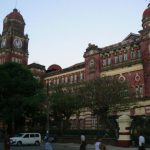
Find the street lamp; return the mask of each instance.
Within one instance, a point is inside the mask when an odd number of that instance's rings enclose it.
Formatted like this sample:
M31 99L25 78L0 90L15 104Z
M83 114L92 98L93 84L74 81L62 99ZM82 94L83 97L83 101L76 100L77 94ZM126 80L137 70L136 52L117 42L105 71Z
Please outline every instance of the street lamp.
M46 90L47 94L46 98L47 106L47 113L46 111L47 119L46 130L46 134L48 137L49 133L49 83L47 83L46 86Z

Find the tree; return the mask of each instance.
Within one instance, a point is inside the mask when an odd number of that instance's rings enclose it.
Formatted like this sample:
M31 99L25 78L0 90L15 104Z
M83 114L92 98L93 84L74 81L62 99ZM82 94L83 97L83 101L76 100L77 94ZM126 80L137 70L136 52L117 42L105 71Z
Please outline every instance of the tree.
M35 79L29 69L24 66L20 64L14 63L7 63L0 66L0 107L2 120L14 131L15 129L15 122L22 118L24 118L28 116L31 116L38 110L39 106L43 99L42 92L42 87L39 82Z
M61 133L63 133L63 124L65 121L68 125L71 115L76 114L77 111L83 107L84 107L83 99L80 96L79 91L78 93L79 88L76 88L78 87L74 85L69 86L65 86L59 85L54 87L51 94L50 95L50 108L55 121L58 123L58 127L61 129Z
M118 79L114 78L107 77L103 77L98 79L86 82L82 90L83 96L86 102L87 107L90 108L93 113L93 114L97 116L97 121L98 121L97 125L101 124L101 128L106 128L106 127L108 124L108 117L113 111L117 111L119 109L125 104L126 106L131 102L129 98L128 91L128 86L126 82L119 81ZM96 127L99 128L99 126Z

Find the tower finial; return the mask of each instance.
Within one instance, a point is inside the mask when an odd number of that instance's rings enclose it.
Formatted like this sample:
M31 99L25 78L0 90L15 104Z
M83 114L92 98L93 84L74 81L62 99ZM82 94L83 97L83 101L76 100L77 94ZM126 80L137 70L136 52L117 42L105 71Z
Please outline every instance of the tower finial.
M15 5L15 9L17 6L18 0L16 0Z

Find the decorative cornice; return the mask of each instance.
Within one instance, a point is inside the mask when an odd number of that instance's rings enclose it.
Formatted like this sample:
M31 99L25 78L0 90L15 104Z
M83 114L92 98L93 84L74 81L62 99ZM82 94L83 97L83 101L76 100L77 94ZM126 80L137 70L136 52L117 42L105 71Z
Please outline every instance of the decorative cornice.
M137 60L128 61L116 64L114 64L111 66L107 66L102 68L101 71L108 71L113 69L122 68L128 66L129 66L137 64L142 63L142 60L140 59L135 59Z
M38 69L45 70L45 66L35 63L31 63L33 64L29 64L28 67L30 68L34 68Z

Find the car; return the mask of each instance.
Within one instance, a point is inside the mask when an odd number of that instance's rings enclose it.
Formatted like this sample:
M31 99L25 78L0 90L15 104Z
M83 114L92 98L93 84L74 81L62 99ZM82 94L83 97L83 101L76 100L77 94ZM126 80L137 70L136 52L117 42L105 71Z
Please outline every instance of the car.
M22 145L40 145L41 143L41 134L39 133L19 133L10 138L10 144L13 145L21 146Z

